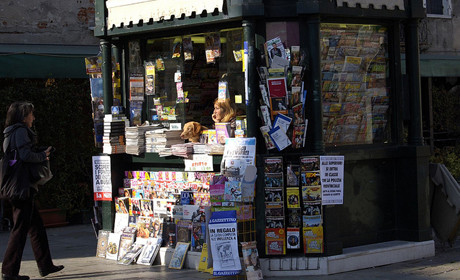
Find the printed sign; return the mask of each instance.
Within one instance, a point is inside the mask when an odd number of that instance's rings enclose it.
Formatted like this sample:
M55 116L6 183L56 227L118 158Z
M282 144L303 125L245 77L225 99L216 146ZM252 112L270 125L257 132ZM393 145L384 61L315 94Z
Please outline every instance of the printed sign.
M96 201L112 201L112 190L111 175L111 171L110 156L92 156L93 181L94 199Z
M344 166L344 156L320 156L320 174L322 190L322 204L324 205L343 204Z
M227 276L240 274L241 270L241 264L238 252L237 231L237 215L235 210L227 211L213 212L209 222L209 234L211 245L210 245L213 261L213 276Z
M185 171L213 171L213 157L205 154L194 154L192 159L184 159L185 169Z

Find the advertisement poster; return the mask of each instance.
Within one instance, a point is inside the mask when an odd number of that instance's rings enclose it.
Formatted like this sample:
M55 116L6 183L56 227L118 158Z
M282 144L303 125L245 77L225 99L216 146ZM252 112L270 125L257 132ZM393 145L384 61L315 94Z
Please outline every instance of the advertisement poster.
M241 271L241 264L238 252L237 231L237 219L236 210L229 211L213 212L209 221L209 236L211 244L210 245L213 261L213 276L223 276L238 275Z
M221 165L221 172L228 177L240 177L244 175L247 166L251 165L255 165L255 156L256 138L226 138L225 141L225 145L224 152Z
M110 156L93 156L92 159L93 181L94 199L96 201L112 201L112 190L111 175L111 171Z
M343 204L344 178L344 156L320 156L320 173L322 189L322 204L324 205Z
M205 154L194 154L192 159L184 159L185 169L185 171L213 171L213 157Z

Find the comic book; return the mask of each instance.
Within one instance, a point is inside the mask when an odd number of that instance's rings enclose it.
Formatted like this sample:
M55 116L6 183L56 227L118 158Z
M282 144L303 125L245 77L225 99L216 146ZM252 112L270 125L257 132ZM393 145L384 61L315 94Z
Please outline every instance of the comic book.
M242 197L241 182L237 181L227 181L226 183L225 181L224 200L227 201L236 202L240 202L242 201Z
M297 187L288 187L287 189L286 187L287 204L287 208L300 208L300 195L299 188Z

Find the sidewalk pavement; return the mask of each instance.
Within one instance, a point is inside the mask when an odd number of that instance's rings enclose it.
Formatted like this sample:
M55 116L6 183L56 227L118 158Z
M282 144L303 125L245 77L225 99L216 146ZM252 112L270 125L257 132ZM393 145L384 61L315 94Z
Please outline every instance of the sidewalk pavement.
M91 225L86 224L82 225L72 225L63 227L47 229L49 241L54 263L66 266L63 271L47 276L46 279L143 279L153 279L157 280L170 279L185 279L189 280L208 279L231 279L215 277L209 274L189 269L176 270L159 265L150 266L136 265L119 265L112 261L95 257L97 241ZM460 279L460 241L455 243L452 247L436 242L436 253L434 257L410 261L384 266L337 274L324 276L280 277L274 277L265 279L282 279L286 280L301 279L325 279L329 280L350 279L380 280L389 279L393 280ZM27 242L24 254L20 274L29 276L33 279L43 279L39 275L29 241ZM8 232L0 232L0 262L2 261L9 234ZM237 279L245 279L241 277Z

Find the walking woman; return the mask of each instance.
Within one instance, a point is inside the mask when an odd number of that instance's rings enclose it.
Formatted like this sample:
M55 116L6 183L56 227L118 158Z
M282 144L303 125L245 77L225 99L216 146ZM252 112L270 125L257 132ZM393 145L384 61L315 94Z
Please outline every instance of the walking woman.
M32 248L39 270L40 275L43 277L49 274L62 270L64 266L54 266L51 256L46 231L38 211L37 207L34 202L34 198L38 190L38 185L30 183L30 195L28 199L22 200L10 200L12 207L14 224L9 237L9 240L2 264L2 280L26 280L30 277L19 275L21 261L26 241L27 235L29 234ZM34 105L28 102L15 102L9 106L6 118L4 134L3 152L17 150L17 156L24 162L34 162L38 163L49 159L50 152L52 147L38 153L34 149L36 142L36 133L30 129L35 119L34 114Z

